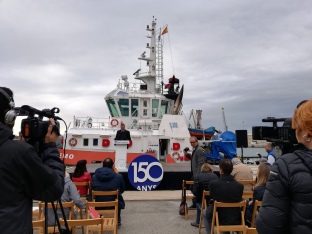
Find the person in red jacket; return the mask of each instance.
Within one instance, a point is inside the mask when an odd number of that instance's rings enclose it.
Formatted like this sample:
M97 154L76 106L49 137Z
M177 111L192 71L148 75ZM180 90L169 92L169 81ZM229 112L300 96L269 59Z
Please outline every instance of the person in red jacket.
M85 160L79 160L76 165L76 167L72 176L72 181L75 182L89 182L91 183L92 181L90 173L87 170L87 166L86 168L87 161ZM77 186L80 196L86 196L88 192L88 187L84 186Z

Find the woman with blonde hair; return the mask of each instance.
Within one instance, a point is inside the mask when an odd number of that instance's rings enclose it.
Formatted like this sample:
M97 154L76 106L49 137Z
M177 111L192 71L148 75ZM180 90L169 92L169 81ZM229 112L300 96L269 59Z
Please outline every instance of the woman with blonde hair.
M262 201L265 189L266 189L266 183L267 183L270 172L270 164L268 163L261 163L258 167L257 178L257 182L254 188L253 194L253 198L247 205L245 215L245 221L248 226L251 224L252 215L254 207L254 201L259 200L257 201Z
M203 191L209 191L209 187L210 181L218 178L218 176L214 173L213 172L213 168L210 164L206 163L205 163L201 166L201 170L195 178L194 181L194 185L192 191L196 199L195 201L196 203L197 213L196 220L191 223L192 226L197 227L199 226L200 216L200 207L201 207ZM206 198L207 202L211 199L210 198Z
M263 234L308 233L312 233L312 201L311 197L312 191L312 119L312 100L300 102L294 112L292 120L292 128L295 129L298 145L288 153L277 159L271 170L262 202L262 206L256 219L256 226L258 233Z

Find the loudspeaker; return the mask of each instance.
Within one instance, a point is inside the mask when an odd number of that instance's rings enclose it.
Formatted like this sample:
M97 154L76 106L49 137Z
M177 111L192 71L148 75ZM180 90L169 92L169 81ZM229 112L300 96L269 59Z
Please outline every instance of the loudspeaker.
M248 148L248 139L247 130L237 130L235 131L236 137L236 147L239 148Z

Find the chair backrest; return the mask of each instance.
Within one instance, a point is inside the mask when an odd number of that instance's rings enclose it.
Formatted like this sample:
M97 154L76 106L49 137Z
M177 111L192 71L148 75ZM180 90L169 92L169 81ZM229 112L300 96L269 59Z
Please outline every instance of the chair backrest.
M244 189L242 197L244 199L252 199L253 197L253 191L245 191Z
M92 199L93 203L95 201L95 197L98 196L113 196L115 200L116 198L118 201L118 194L119 194L118 190L106 191L98 191L92 190Z
M256 180L237 180L237 181L245 186L244 189L245 191L246 187L245 185L250 185L251 188L252 186L252 190L253 190L256 183Z
M74 217L74 202L72 201L68 202L62 202L63 209L64 208L69 208L70 210L69 214L69 218L67 219L73 219ZM45 207L45 203L43 202L39 202L38 207L39 205L39 210L41 220L42 219L44 218L44 214L43 209ZM56 209L60 209L60 204L58 202L54 202L55 207ZM51 203L47 203L47 207L48 209L52 209L52 205Z
M90 192L90 182L72 182L75 184L80 195L84 195L86 194L81 194L79 190L78 186L83 186L87 188L87 194L91 193Z
M196 212L192 213L193 212L189 213L190 210L196 211L196 208L189 208L187 205L187 200L192 200L194 197L194 195L190 192L187 193L187 185L193 185L194 183L194 181L190 181L184 180L182 182L182 196L185 202L184 207L184 213L185 219L188 219L188 216L196 216Z
M90 212L91 208L95 208L97 212L101 215L104 220L104 224L103 229L106 231L113 231L113 233L117 233L118 229L118 201L116 198L115 201L103 202L86 202L86 208L87 216L85 217L89 218L90 216ZM89 229L92 231L98 231L98 228L93 227Z
M255 200L254 203L254 207L252 217L251 223L251 227L255 227L255 223L256 217L258 213L258 208L262 206L262 201Z
M250 228L247 226L245 226L245 230L244 230L243 234L258 234L257 230L255 229L257 228Z
M41 220L36 220L32 221L33 230L34 229L38 229L38 233L42 233L44 232L45 224L45 220L43 219Z
M98 230L99 228L100 233L103 233L103 222L104 222L103 218L97 218L93 219L85 219L71 220L67 220L68 227L72 229L72 234L76 234L76 228L77 226L81 226L86 227L86 233L89 233L89 228L90 230L91 226L96 226ZM60 219L60 222L61 226L64 226L65 224L64 220Z
M246 200L242 200L244 201L232 203L220 202L214 201L213 217L212 222L211 233L215 233L214 232L215 227L217 229L217 233L223 232L236 231L241 231L243 232L245 228L245 220L244 220L246 205ZM218 212L218 208L240 208L241 224L237 225L229 225L231 224L224 225L220 225L219 220Z
M89 218L90 216L90 210L92 210L88 208L92 207L90 208L95 208L97 212L105 218L106 217L118 217L118 201L116 198L115 201L103 202L88 202L87 200L86 206L86 210L87 216L85 217Z

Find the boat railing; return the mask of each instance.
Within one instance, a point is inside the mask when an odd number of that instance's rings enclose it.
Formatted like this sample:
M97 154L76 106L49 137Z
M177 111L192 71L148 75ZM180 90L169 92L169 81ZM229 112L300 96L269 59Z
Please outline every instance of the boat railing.
M72 128L87 128L102 129L106 129L110 128L111 125L110 124L111 118L104 118L86 117L74 117L74 127Z

